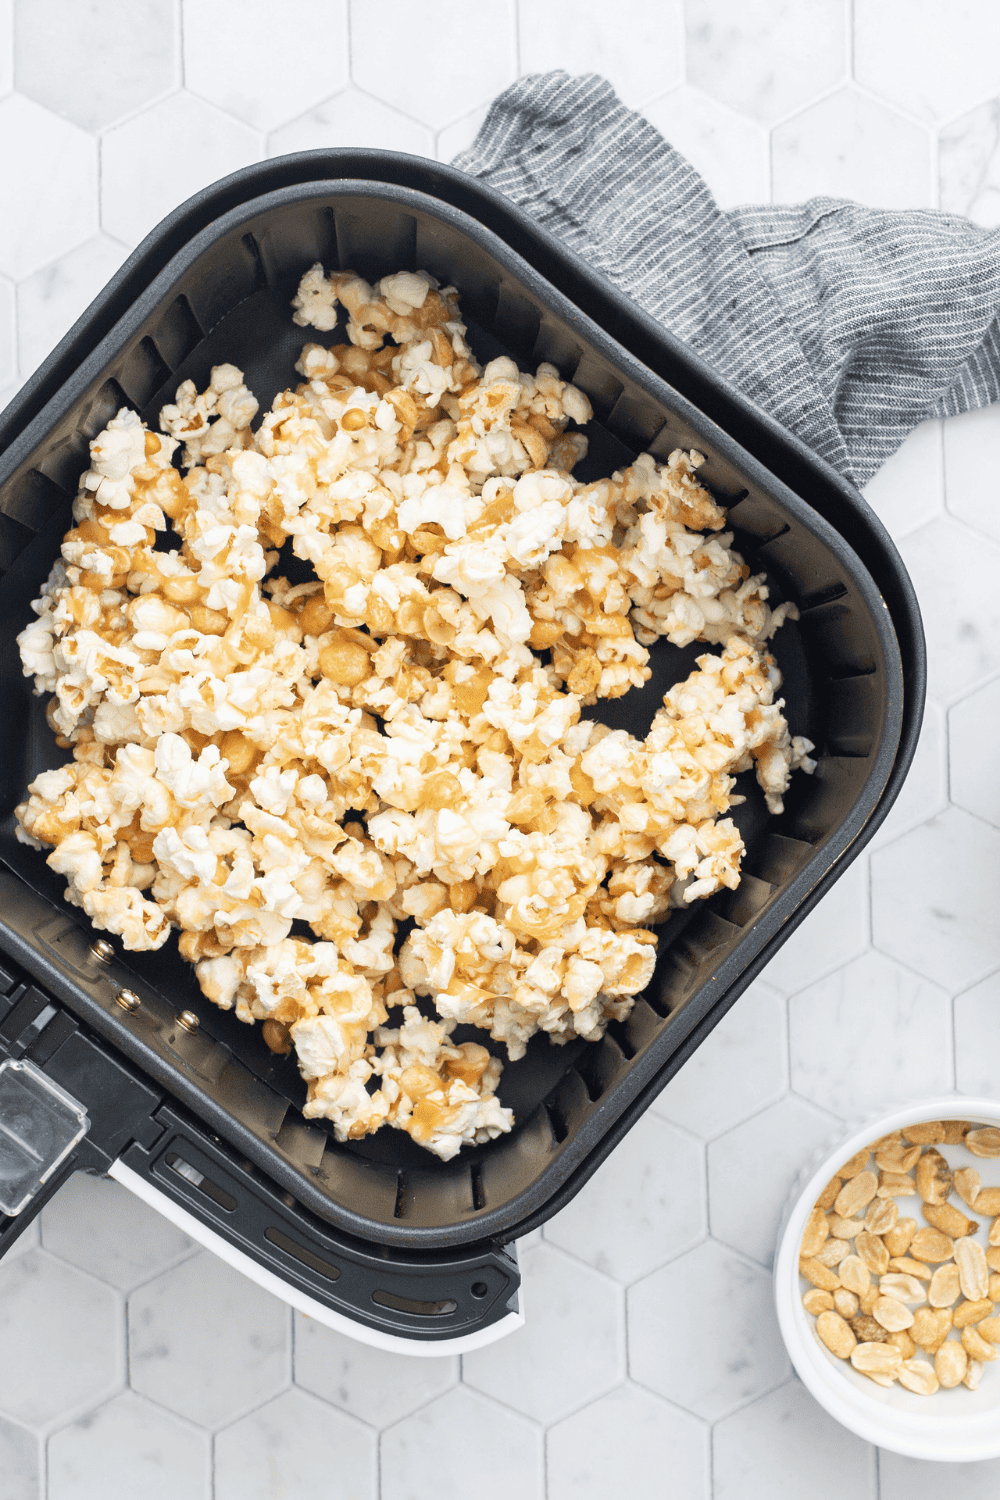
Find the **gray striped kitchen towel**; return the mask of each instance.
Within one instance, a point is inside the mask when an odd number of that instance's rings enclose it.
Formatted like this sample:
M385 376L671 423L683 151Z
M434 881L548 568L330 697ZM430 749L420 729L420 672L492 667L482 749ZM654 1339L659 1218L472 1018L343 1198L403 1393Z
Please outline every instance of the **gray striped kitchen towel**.
M1000 235L953 215L930 211L888 212L827 197L796 206L749 206L720 212L702 178L647 120L624 107L604 78L556 72L522 79L496 98L474 144L454 163L506 195L689 345L713 367L857 484L864 484L924 417L956 414L1000 399Z

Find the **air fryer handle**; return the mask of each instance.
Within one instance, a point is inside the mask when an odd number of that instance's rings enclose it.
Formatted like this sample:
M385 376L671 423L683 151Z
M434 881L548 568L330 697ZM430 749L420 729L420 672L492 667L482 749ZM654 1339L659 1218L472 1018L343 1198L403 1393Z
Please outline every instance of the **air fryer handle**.
M259 1171L206 1131L179 1106L165 1104L154 1113L160 1136L152 1148L133 1142L111 1168L111 1174L172 1219L183 1213L188 1232L296 1306L307 1300L309 1313L365 1342L422 1353L443 1352L469 1340L488 1342L522 1321L516 1301L520 1282L515 1252L491 1242L421 1252L385 1247L344 1235L305 1210Z

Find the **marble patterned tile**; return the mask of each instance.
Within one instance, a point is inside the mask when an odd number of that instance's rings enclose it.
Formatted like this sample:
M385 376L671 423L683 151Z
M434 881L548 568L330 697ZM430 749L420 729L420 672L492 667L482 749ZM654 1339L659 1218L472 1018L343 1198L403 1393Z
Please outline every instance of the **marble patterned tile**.
M98 235L20 282L17 289L17 321L19 366L25 378L41 363L119 268L129 254L129 247L105 235Z
M15 304L15 291L13 283L5 278L0 278L0 382L5 386L14 380L18 370Z
M559 1246L613 1278L628 1283L698 1242L707 1233L704 1153L700 1143L650 1113L640 1119L577 1196L543 1227L545 1241Z
M86 130L97 131L147 105L180 84L180 66L177 0L129 0L127 25L119 5L81 5L69 0L15 0L14 45L18 91Z
M1000 716L1000 678L996 678L953 706L948 715L949 772L951 798L959 806L1000 828L1000 785L996 773L995 745Z
M945 211L966 216L982 227L993 228L1000 224L1000 99L993 98L950 123L939 133L939 185L940 207Z
M1000 13L993 6L983 6L979 0L955 0L944 9L936 0L854 0L854 73L858 82L904 109L928 120L945 120L995 93L998 77L995 58L1000 44Z
M196 1248L186 1235L115 1181L75 1173L41 1212L42 1242L46 1249L113 1286L127 1290L149 1279Z
M955 1066L957 1088L963 1092L984 1097L995 1096L997 1089L997 1073L996 1060L1000 1053L1000 973L995 973L968 990L956 996L954 1003Z
M620 0L612 7L603 0L574 0L571 21L560 6L540 6L533 0L518 0L520 72L527 75L561 69L573 75L598 70L612 85L623 102L631 108L639 108L665 90L684 81L684 6L680 0L662 0L654 6L643 0Z
M0 199L5 209L0 224L0 272L19 280L97 233L97 143L93 137L18 93L0 101ZM47 184L45 193L38 192L39 182Z
M211 1500L271 1500L277 1496L295 1497L335 1493L351 1500L378 1500L377 1438L373 1431L302 1391L290 1389L215 1436L214 1453L214 1487ZM335 1474L335 1491L329 1487Z
M820 1475L836 1476L837 1494L850 1494L853 1500L875 1500L878 1490L875 1449L839 1424L825 1412L795 1377L788 1383L719 1422L713 1432L714 1500L749 1500L748 1476L752 1474L752 1493L773 1500L798 1500L806 1493L819 1494Z
M436 138L435 155L438 160L449 163L460 153L471 146L487 116L490 106L488 101L438 131Z
M1000 544L1000 407L988 406L950 419L944 425L945 501L949 512L980 533Z
M791 1084L796 1093L846 1120L873 1115L884 1105L912 1096L948 1092L953 1088L951 1002L947 992L876 952L869 952L791 998L789 1008Z
M488 7L471 7L459 0L437 0L432 14L406 0L383 0L376 6L353 0L350 7L352 80L357 86L432 127L439 128L492 98L517 77L515 0L494 0Z
M1000 1459L968 1463L927 1462L908 1458L883 1450L880 1454L879 1475L880 1479L879 1500L938 1500L950 1490L960 1492L963 1500L994 1500L1000 1485Z
M10 1500L41 1500L42 1492L41 1484L42 1466L40 1461L39 1440L35 1434L0 1417L0 1496Z
M703 177L719 207L725 209L741 203L767 201L770 195L769 138L764 128L697 89L684 85L647 105L642 112Z
M825 97L776 127L772 135L772 177L774 201L788 204L823 195L855 200L873 207L892 209L933 207L935 194L931 171L931 138L928 130L850 86ZM893 173L885 172L884 161L892 160Z
M327 147L366 147L406 152L427 156L432 155L433 135L429 128L401 113L384 102L354 88L350 88L272 132L268 141L269 156L277 156L292 152Z
M744 992L687 1062L652 1103L651 1111L708 1140L774 1101L787 1089L787 1040L786 1003L781 994L759 979Z
M710 1143L708 1150L709 1218L712 1236L769 1268L772 1264L780 1218L795 1180L814 1152L838 1134L837 1117L805 1101L789 1095Z
M938 420L929 420L919 424L867 485L863 492L865 498L894 539L899 539L940 514L944 507L944 445L946 424Z
M457 1356L410 1357L365 1346L297 1312L294 1316L294 1355L293 1370L295 1383L332 1405L378 1428L390 1425L455 1385L460 1375Z
M463 1356L463 1383L542 1422L554 1421L615 1385L624 1375L624 1315L621 1290L615 1283L552 1246L545 1244L523 1255L521 1267L525 1285L526 1324L498 1342Z
M900 542L900 554L914 584L923 617L928 649L928 692L940 701L948 704L1000 670L1000 594L994 582L1000 574L1000 545L976 534L948 515L923 526Z
M10 1266L16 1257L26 1254L28 1251L40 1248L40 1226L38 1217L26 1225L17 1238L9 1246L0 1262L0 1267Z
M130 1364L130 1386L173 1412L209 1427L228 1423L282 1390L290 1381L290 1309L208 1252L202 1252L160 1275L131 1295L128 1305Z
M887 815L867 846L871 851L893 841L903 833L944 809L948 801L948 740L944 711L932 701L927 701L915 754L905 780Z
M844 79L847 67L845 13L839 0L812 0L807 7L790 0L744 0L736 7L728 0L686 0L687 79L717 100L769 124L808 103Z
M0 98L13 88L13 63L14 59L13 38L13 0L0 0Z
M542 1432L534 1423L462 1385L385 1431L380 1442L381 1500L467 1500L473 1483L477 1500L543 1500Z
M711 1239L631 1287L627 1295L630 1377L695 1415L714 1420L788 1379L790 1367L778 1329L768 1273Z
M101 226L107 234L134 246L167 214L201 188L263 156L263 139L257 132L194 95L182 90L108 131L101 141ZM161 150L164 140L172 144L168 154ZM156 161L156 171L149 170L151 161Z
M108 1500L109 1496L141 1495L146 1500L212 1500L209 1434L127 1391L108 1403L52 1435L48 1445L48 1500Z
M972 984L1000 965L1000 929L996 924L995 893L1000 885L1000 832L959 809L951 808L871 856L873 884L873 935L875 946L921 974L954 991Z
M796 991L864 951L869 944L870 916L867 859L862 855L853 862L819 901L766 966L763 976L768 983L787 993Z
M0 1265L0 1412L29 1426L42 1427L111 1395L123 1381L125 1369L121 1304L117 1294L41 1250L32 1250Z
M288 16L295 37L276 35L274 6L266 0L240 0L237 20L230 0L183 0L184 85L192 92L216 105L228 115L260 130L269 130L300 115L347 84L349 68L346 0L295 0L294 17Z
M611 1496L626 1495L632 1500L661 1500L669 1494L688 1500L706 1500L711 1493L707 1428L700 1421L627 1382L549 1430L547 1440L548 1500L608 1500ZM665 1458L668 1465L668 1482L664 1488Z

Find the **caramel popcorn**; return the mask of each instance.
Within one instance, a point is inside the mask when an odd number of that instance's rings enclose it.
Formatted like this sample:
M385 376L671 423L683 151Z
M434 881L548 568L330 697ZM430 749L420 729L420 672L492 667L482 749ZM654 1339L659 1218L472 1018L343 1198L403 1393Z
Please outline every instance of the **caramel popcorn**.
M736 775L753 768L775 813L795 766L811 771L808 742L790 738L766 641L794 607L769 608L767 586L733 550L722 512L697 477L700 455L677 451L662 465L646 454L612 477L584 485L571 472L586 452L590 403L548 363L529 376L505 356L480 367L466 342L455 291L424 273L399 272L372 286L351 272L327 274L317 264L300 281L294 321L329 333L347 310L346 345L306 344L296 367L303 383L281 393L253 431L258 404L234 365L215 366L204 392L186 380L152 432L124 408L94 441L62 550L18 643L68 764L37 776L18 812L18 833L67 878L67 898L130 949L158 949L174 929L208 999L261 1026L272 1051L295 1051L308 1093L305 1115L329 1119L341 1141L391 1124L443 1158L511 1129L512 1115L496 1098L501 1064L484 1046L450 1040L459 1024L481 1027L516 1060L533 1034L598 1039L652 979L658 924L676 907L738 884L743 843L730 817ZM648 647L659 638L717 646L667 695L644 740L581 717L581 709L648 681ZM294 584L278 570L281 548L312 567L311 580Z

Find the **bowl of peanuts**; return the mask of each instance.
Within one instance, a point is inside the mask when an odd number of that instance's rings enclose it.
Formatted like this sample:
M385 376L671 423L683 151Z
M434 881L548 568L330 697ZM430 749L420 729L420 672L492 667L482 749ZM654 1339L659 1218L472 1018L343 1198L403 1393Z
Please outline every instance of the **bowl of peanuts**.
M807 1388L832 1416L864 1439L909 1457L952 1462L1000 1457L1000 1101L952 1097L905 1105L865 1125L805 1169L792 1195L778 1240L773 1283L779 1326L793 1364Z

